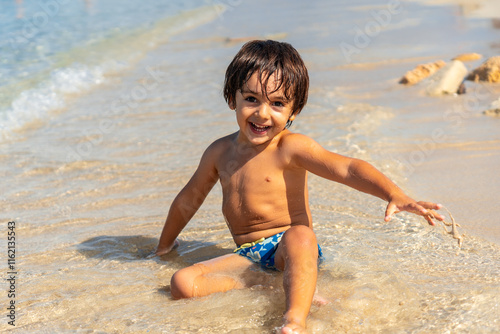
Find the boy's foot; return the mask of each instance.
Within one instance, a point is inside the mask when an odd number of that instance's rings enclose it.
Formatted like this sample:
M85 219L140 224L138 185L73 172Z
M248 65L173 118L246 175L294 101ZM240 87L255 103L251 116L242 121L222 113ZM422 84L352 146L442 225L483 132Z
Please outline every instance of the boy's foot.
M321 296L316 293L315 292L312 303L317 306L322 306L330 303L330 301L325 298Z
M299 324L293 323L289 323L282 326L278 332L278 333L283 334L290 334L303 333L307 333L304 327L300 326Z

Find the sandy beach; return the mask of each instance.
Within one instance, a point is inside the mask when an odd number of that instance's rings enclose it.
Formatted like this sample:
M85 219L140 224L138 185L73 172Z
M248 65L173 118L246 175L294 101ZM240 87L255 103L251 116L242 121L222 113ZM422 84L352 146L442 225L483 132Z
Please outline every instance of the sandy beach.
M2 15L7 38L0 46L2 52L0 98L0 174L2 178L1 206L3 275L14 279L2 281L2 291L14 290L13 296L3 292L0 302L4 311L0 331L26 333L271 333L280 325L284 304L280 273L268 273L273 289L260 287L190 300L173 301L169 289L170 276L181 267L231 252L235 247L221 213L221 190L218 185L180 236L181 246L165 258L146 259L155 248L171 201L191 176L203 151L212 141L237 129L234 117L221 95L225 69L243 42L257 38L279 39L294 44L308 66L311 83L308 103L290 130L306 134L331 151L369 161L415 198L442 203L451 212L465 235L462 247L440 226L429 227L424 219L402 212L389 223L383 221L385 202L311 175L309 189L314 227L326 258L321 267L317 289L331 302L323 307L313 306L307 325L310 333L497 333L500 328L500 230L496 192L500 187L496 169L500 162L500 119L482 113L500 94L500 85L466 82L466 95L427 96L422 85L406 86L397 83L404 73L419 64L441 60L447 62L461 53L476 52L484 57L464 64L471 71L489 57L500 55L499 33L500 7L495 1L366 1L348 3L320 0L308 2L189 1L166 5L163 1L110 3L94 1L62 4L51 14L32 4L11 2ZM39 30L37 34L26 35L31 24ZM9 258L9 246L15 247L15 258ZM9 232L15 232L14 244L9 244Z

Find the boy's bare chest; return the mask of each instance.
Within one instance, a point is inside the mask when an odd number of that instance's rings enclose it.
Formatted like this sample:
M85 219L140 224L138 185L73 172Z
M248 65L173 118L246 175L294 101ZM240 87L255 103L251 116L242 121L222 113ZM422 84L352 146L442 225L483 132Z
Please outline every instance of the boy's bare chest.
M223 167L218 169L223 192L222 210L233 235L240 235L284 226L289 223L288 215L286 190L287 186L284 176L284 170L275 159L264 155L243 161L221 161Z
M252 191L253 189L263 191L267 189L274 188L280 185L283 185L283 170L279 168L272 163L267 163L264 161L250 161L232 170L227 170L221 174L221 185L229 191L236 191L240 192L245 191Z
M230 191L247 192L262 191L284 187L284 172L286 167L275 156L262 154L248 159L226 159L220 161L219 174L223 190Z

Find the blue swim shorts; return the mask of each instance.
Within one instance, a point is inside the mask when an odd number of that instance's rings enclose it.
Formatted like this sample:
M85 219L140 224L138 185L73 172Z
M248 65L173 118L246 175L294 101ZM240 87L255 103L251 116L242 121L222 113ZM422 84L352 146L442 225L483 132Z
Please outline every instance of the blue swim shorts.
M276 269L275 264L275 254L279 244L283 235L287 231L284 231L267 238L262 238L254 242L248 243L243 244L233 251L235 253L245 257L260 265L265 268L270 269ZM318 257L320 260L323 256L321 248L318 243Z

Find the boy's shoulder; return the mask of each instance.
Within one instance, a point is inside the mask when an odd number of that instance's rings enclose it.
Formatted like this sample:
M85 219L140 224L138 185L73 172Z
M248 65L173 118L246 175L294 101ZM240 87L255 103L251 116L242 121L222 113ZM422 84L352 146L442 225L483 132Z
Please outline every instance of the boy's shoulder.
M297 149L302 149L306 147L309 147L312 143L316 143L313 139L306 135L298 133L295 133L288 130L285 131L281 137L279 145L283 147L283 148L296 150Z
M284 130L278 144L280 154L281 154L285 161L291 162L305 155L310 155L315 148L317 147L318 143L308 136L303 134L297 133L292 132L288 130Z
M299 140L310 139L312 138L300 133L293 132L287 129L288 130L284 130L281 138L282 142L283 140L291 142Z
M236 133L233 133L217 139L209 145L209 149L226 149L233 145L238 132L234 132Z
M237 134L238 133L234 133L227 135L218 139L213 142L207 147L206 152L212 155L218 155L222 154L226 152L234 145L234 141Z

